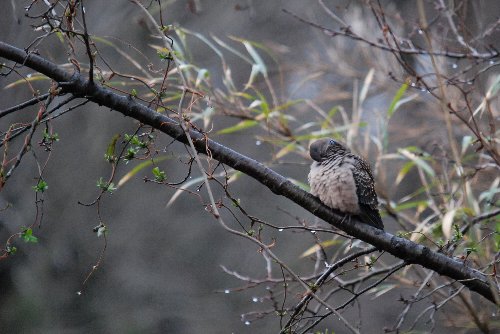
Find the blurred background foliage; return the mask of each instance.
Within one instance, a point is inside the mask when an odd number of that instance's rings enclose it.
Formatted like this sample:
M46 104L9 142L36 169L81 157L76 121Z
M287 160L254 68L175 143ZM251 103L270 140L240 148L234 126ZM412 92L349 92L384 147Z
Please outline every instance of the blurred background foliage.
M273 168L306 190L310 159L306 151L311 141L327 136L341 140L372 162L386 230L441 250L445 249L490 274L495 268L500 241L498 215L483 220L476 217L498 210L499 186L497 136L500 77L498 56L458 58L388 52L363 41L381 42L387 37L378 20L384 17L403 46L446 51L491 53L499 47L498 3L494 1L446 1L470 49L464 47L446 21L445 8L438 9L438 1L423 1L430 25L424 32L414 1L320 1L306 4L302 1L181 1L143 2L156 24L134 2L89 0L85 2L87 26L97 49L94 77L104 85L151 105L159 112L188 121L214 139ZM16 252L0 263L0 331L6 333L93 332L97 333L194 332L276 333L280 329L276 305L284 299L280 281L265 280L271 265L274 278L280 278L279 266L270 263L254 244L226 233L203 208L204 184L184 146L103 108L89 104L51 121L51 131L34 138L51 141L51 151L35 147L1 192L0 241L18 232L21 238L12 244ZM273 250L301 276L316 275L321 258L333 261L354 249L367 245L326 232L330 227L239 172L218 168L213 174L229 184L228 188L216 187L216 196L227 200L224 216L231 226L248 232L251 227L248 214L268 223L261 225L262 240L274 244ZM342 311L353 324L360 320L363 328L392 328L402 321L404 330L446 332L455 326L470 334L485 324L492 330L499 327L495 311L484 301L464 291L459 297L438 307L453 286L430 293L447 281L420 268L411 267L401 271ZM22 47L31 44L42 55L70 70L67 40L60 31L35 41L47 31L46 27L30 28L37 21L23 16L25 3L7 2L0 18L0 40ZM45 93L50 82L40 75L24 68L26 78L0 77L0 111L31 97L26 82ZM361 259L359 269L344 272L346 281L395 264L397 259L383 255L374 265L372 256ZM1 119L1 131L7 131L9 124L30 122L32 114L15 113ZM335 318L327 318L314 330L341 333L347 330ZM430 294L401 317L406 301L419 288ZM182 76L191 90L182 115L177 113L183 85ZM84 45L78 45L74 54L84 71L89 69ZM101 190L105 192L98 210L77 204L92 202ZM290 286L287 304L299 301L302 289ZM361 40L331 33L313 24L362 36ZM173 52L157 36L160 29L169 37ZM92 231L95 226L100 234L106 233L106 250L102 259L103 240ZM48 161L40 179L38 161ZM291 12L315 24L301 23ZM217 168L215 161L207 161L208 169ZM339 300L349 299L348 292L338 295ZM41 0L29 12L45 6ZM286 229L300 224L309 228ZM234 209L240 205L248 216ZM23 143L12 143L11 151ZM115 169L117 158L124 162ZM43 222L38 218L43 205Z

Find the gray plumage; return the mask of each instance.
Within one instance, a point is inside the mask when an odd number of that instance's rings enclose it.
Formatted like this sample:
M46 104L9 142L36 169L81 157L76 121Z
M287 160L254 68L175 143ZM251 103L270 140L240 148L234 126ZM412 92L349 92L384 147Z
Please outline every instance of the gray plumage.
M339 142L332 139L321 139L311 144L310 149L310 156L314 160L308 178L312 194L318 197L325 205L343 212L361 216L365 222L377 228L384 229L383 223L378 210L378 201L374 185L374 179L369 164L362 158L352 153L349 149Z

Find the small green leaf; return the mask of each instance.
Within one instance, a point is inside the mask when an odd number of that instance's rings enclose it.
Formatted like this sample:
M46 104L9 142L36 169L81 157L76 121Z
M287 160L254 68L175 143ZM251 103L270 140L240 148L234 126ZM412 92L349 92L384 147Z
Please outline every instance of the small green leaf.
M102 177L97 181L97 187L102 190L111 193L117 189L114 184L112 182L108 184L106 181L104 181Z
M14 246L7 245L6 248L6 250L9 255L13 255L17 252L17 248Z
M129 147L126 152L124 156L124 159L126 162L127 163L134 159L139 150L138 149L137 147Z
M154 167L156 168L153 168L152 172L155 178L155 181L159 182L163 182L166 178L166 174L165 172L160 170L159 167Z
M27 243L36 243L38 242L38 238L33 235L33 232L31 228L28 228L21 232L21 238Z
M44 129L43 136L44 141L46 142L50 142L50 143L59 141L59 137L57 133L49 133L47 129Z
M42 193L48 189L48 185L47 182L41 179L37 182L39 183L35 186L33 186L33 189L37 192L42 192Z

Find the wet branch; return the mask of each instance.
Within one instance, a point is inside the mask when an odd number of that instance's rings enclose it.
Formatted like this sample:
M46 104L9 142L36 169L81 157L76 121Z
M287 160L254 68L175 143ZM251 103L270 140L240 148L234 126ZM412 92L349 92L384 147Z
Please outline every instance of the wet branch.
M206 154L209 149L211 157L223 163L252 177L264 185L277 195L284 196L320 218L351 235L393 255L403 260L408 264L417 264L458 281L472 290L494 303L500 304L500 299L498 295L498 287L490 284L487 276L465 264L427 247L396 236L365 224L357 217L352 217L349 224L342 223L344 214L326 207L315 197L298 187L281 175L260 163L235 151L207 138L206 134L190 129L189 134L197 151ZM72 74L60 68L55 64L35 54L29 54L22 50L0 41L0 57L22 64L47 76L59 83L63 91L112 109L157 129L177 140L184 143L188 143L188 139L180 124L176 121L137 102L130 96L122 96L95 83L91 85L88 80L78 73Z

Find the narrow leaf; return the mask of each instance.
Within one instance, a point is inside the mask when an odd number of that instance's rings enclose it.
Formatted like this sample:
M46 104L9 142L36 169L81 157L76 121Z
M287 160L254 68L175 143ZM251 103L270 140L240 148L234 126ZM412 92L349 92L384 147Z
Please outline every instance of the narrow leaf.
M121 186L127 182L134 176L143 169L153 164L156 164L167 159L167 157L158 157L160 158L156 158L145 161L137 165L120 179L117 185L117 188L121 187Z
M218 131L218 132L215 133L219 135L224 134L228 134L240 131L249 128L253 127L259 124L257 121L253 120L244 120L235 125Z
M387 114L388 118L391 118L394 113L396 110L399 102L409 86L407 83L403 83L396 93L389 107Z

